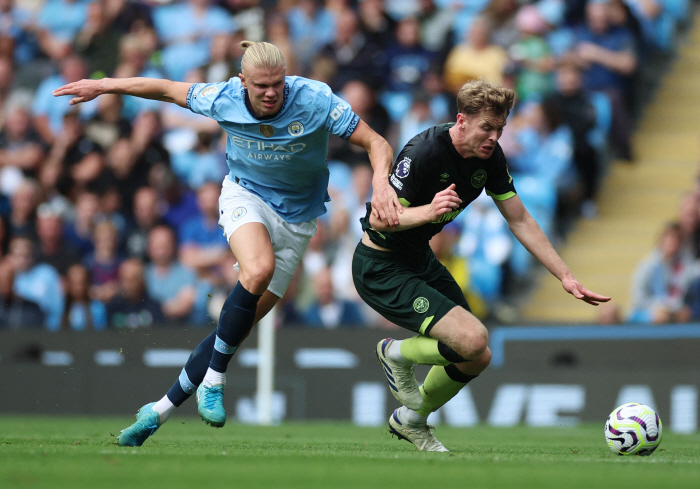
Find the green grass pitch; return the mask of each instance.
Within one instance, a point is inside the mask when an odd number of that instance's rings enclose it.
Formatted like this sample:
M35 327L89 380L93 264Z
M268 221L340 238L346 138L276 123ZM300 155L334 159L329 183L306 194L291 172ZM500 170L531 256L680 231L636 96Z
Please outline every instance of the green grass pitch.
M439 425L436 435L452 451L448 453L422 453L406 442L391 437L384 428L359 428L346 423L290 423L272 427L257 427L229 423L222 429L213 429L197 419L174 417L141 448L124 448L114 445L119 430L132 422L131 418L18 417L5 415L0 418L0 487L5 488L192 488L196 489L241 488L367 489L530 488L646 488L663 489L700 488L700 435L676 435L666 432L660 448L650 457L617 457L610 452L603 439L603 423L572 428L495 428L483 426L461 430Z

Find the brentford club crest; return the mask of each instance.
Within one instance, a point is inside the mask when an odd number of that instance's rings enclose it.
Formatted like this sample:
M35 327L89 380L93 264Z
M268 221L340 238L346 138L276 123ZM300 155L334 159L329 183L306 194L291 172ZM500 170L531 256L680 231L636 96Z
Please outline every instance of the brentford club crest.
M268 138L272 137L274 133L273 127L271 125L261 124L260 125L260 131L262 135Z

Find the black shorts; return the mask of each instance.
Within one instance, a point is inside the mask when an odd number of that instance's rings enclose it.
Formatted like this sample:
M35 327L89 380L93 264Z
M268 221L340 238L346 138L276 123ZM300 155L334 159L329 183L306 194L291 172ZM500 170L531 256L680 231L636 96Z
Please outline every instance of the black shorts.
M394 252L373 249L360 242L354 253L352 267L354 284L361 298L376 311L390 321L400 326L420 334L429 335L430 329L456 305L471 311L461 289L447 269L442 265L431 250L410 257Z

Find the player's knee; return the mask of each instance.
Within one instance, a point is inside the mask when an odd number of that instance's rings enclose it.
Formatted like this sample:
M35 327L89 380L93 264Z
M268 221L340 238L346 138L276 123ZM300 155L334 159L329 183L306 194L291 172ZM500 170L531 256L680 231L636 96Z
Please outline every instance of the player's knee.
M470 342L472 353L472 357L477 357L483 354L488 347L488 334L484 327L483 331L478 331L471 335Z
M488 333L486 329L482 324L481 327L469 328L464 330L459 342L461 351L460 353L465 359L472 360L481 356L488 348Z
M465 374L474 376L479 375L489 366L491 359L491 352L489 348L486 348L482 353L475 358L465 362L461 362L456 364L459 370Z
M481 371L485 370L490 364L492 356L491 350L487 347L474 361L477 368Z
M251 263L247 263L245 267L241 266L241 271L239 275L239 280L248 291L255 294L262 294L267 288L271 281L274 274L275 265L274 260L257 260Z

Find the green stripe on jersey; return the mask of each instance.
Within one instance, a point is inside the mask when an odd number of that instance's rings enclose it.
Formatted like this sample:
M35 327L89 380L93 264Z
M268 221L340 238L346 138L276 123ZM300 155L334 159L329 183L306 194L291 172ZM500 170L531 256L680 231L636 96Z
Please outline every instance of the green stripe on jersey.
M430 325L434 317L435 316L431 316L426 318L425 319L422 323L419 329L419 331L421 334L425 334L425 332L426 328Z
M498 195L494 194L486 189L487 196L488 195L497 200L502 201L507 200L511 198L516 195L516 193L511 191L504 194Z

